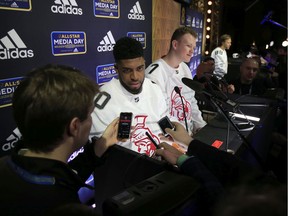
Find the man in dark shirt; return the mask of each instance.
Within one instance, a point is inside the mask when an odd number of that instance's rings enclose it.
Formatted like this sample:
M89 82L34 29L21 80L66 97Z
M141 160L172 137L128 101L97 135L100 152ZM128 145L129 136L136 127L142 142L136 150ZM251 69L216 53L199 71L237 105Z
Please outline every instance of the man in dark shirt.
M13 96L13 112L16 123L22 135L22 139L16 146L15 151L11 156L7 156L0 159L1 182L0 187L0 207L2 215L41 215L50 209L70 203L80 203L77 191L85 185L85 181L101 161L101 157L108 147L117 142L116 136L118 120L114 120L108 127L101 138L88 144L87 142L92 122L91 115L94 108L94 98L98 90L97 85L76 69L64 66L47 65L29 73L16 90ZM84 151L68 164L68 160L72 153L78 150L84 146Z
M245 58L242 62L240 68L240 76L239 78L232 81L231 82L234 86L235 87L235 91L234 93L241 95L257 95L259 96L264 94L268 88L272 88L276 86L274 84L271 79L272 78L266 77L260 77L258 73L259 73L260 67L260 58L258 57L253 57L251 58Z

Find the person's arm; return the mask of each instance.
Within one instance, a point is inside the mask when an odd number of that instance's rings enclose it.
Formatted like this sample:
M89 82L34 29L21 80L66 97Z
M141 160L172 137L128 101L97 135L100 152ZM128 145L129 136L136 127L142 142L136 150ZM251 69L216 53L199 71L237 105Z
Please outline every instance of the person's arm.
M258 176L260 176L264 173L253 167L249 164L233 155L201 142L201 141L191 138L182 125L176 122L173 122L176 128L174 131L167 128L166 131L176 142L180 142L188 146L187 155L197 157L218 179L222 185L227 185L234 184L239 181L244 180L249 180ZM175 161L175 158L172 160Z
M84 147L84 151L83 152L78 154L76 158L69 162L69 166L73 169L77 171L77 173L82 180L85 181L91 174L94 171L95 167L100 165L104 163L104 160L101 158L108 148L118 142L117 137L117 130L119 119L119 118L114 119L112 122L106 129L103 134L100 138L92 139L92 141L87 143Z
M219 50L216 50L213 56L213 57L215 61L215 68L214 73L218 78L219 79L220 79L227 73L226 68L226 66L223 59L223 51Z
M108 106L107 104L103 109L95 108L91 115L92 119L92 124L89 136L92 137L96 136L96 137L100 138L109 124L112 120L113 116L109 116L109 118L107 118L107 114L105 114L109 111L106 111L106 110Z
M101 137L100 138L95 140L94 145L94 152L96 156L101 157L106 151L109 147L115 144L119 141L117 137L117 133L119 121L119 119L118 117L112 121L105 130Z
M202 128L207 124L204 120L202 116L202 112L200 111L198 106L197 101L194 96L191 101L192 118L193 126L192 135L195 134Z
M220 194L223 192L223 188L216 177L213 175L197 157L187 155L182 153L175 148L170 145L166 143L161 143L160 145L161 149L156 149L156 155L162 156L168 162L173 165L177 165L181 171L185 174L190 176L197 180L201 184L199 192L198 199L200 199L200 202L205 204L209 206L215 202Z

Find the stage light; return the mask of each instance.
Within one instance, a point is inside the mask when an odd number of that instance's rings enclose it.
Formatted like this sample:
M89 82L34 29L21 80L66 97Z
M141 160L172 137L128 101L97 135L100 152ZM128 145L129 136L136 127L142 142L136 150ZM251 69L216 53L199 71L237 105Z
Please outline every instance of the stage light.
M209 8L207 11L208 14L211 14L212 12L211 8L210 10Z
M209 19L208 17L207 22L210 23L211 21L210 17Z
M210 26L207 26L206 29L208 31L212 30L211 29Z
M288 45L288 39L284 41L283 40L282 45L283 47L287 47Z
M209 39L210 37L210 35L206 35L206 38Z
M209 51L205 51L205 55L208 55L209 53Z
M269 45L267 43L265 47L267 50L269 47Z
M208 5L212 5L212 1L208 1Z
M270 45L271 48L274 44L274 41L271 41L269 45Z

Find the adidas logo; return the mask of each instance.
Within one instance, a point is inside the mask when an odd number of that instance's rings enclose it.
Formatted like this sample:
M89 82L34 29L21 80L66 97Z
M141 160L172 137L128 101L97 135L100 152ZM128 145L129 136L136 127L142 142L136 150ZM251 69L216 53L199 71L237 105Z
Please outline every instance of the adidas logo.
M76 0L55 0L54 3L56 4L51 6L51 11L54 13L66 14L81 15L83 14L82 8L79 8L77 3Z
M16 2L13 2L10 6L13 8L19 8L19 7Z
M8 151L15 147L14 144L20 139L21 135L21 134L18 128L15 128L10 136L6 139L7 143L6 143L2 146L2 150L4 151Z
M139 2L138 0L130 11L130 13L128 15L128 19L137 20L145 20L145 16L143 15L141 7Z
M34 55L33 50L28 50L26 46L22 40L14 29L13 29L8 32L8 36L6 36L0 39L0 59L3 60L9 59L28 58L32 58Z
M111 31L108 31L106 37L105 35L102 41L101 41L99 46L97 47L97 51L100 52L112 51L116 42L115 41Z

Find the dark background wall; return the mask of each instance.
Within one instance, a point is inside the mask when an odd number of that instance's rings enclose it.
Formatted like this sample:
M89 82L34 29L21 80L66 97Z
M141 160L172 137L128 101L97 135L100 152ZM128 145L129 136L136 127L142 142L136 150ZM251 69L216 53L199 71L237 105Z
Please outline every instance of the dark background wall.
M282 28L271 24L267 22L260 24L263 19L268 13L268 12L273 11L271 19L287 27L287 0L273 0L275 1L267 0L223 0L222 14L222 18L220 24L220 35L226 33L230 34L232 37L232 46L230 52L238 52L248 47L254 40L259 48L265 47L265 45L269 43L273 40L275 43L275 45L281 45L282 41L286 40L287 36L287 29Z

